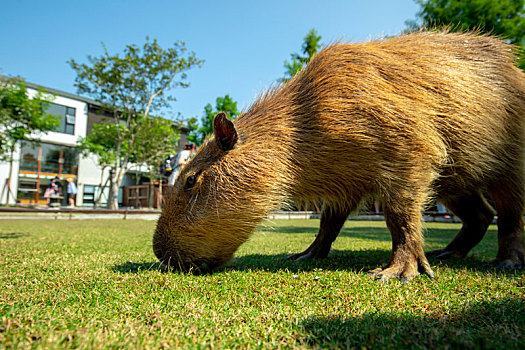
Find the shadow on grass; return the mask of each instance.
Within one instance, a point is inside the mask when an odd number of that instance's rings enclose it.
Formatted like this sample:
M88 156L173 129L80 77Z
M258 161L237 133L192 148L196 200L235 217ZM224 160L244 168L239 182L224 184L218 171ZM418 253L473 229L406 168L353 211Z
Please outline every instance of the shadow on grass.
M431 313L424 316L413 316L409 312L399 315L394 315L390 313L374 314L369 313L358 317L344 318L338 315L323 317L312 317L304 321L302 325L304 336L298 336L299 340L314 348L358 348L363 346L374 348L484 348L516 349L522 348L525 343L525 297L518 296L458 306L453 312L436 314Z
M389 231L386 227L376 226L370 227L344 227L341 231L338 237L347 237L384 242L391 242L391 236ZM459 231L459 226L456 228L449 229L439 228L430 228L424 231L425 241L446 246ZM279 227L266 227L262 226L257 228L258 231L280 234L299 234L312 235L312 237L317 234L319 228L314 226L308 227L283 226Z
M159 262L135 262L127 261L125 263L111 267L111 270L115 272L135 274L145 271L153 270L157 270L163 272L169 272L172 270Z
M332 249L329 256L324 259L311 260L298 262L286 261L287 254L266 255L260 254L252 254L234 258L232 261L218 271L227 270L243 271L256 270L271 272L276 272L284 270L293 272L308 271L312 271L316 269L320 269L332 271L349 271L357 273L366 273L371 270L381 267L385 267L390 259L391 250L336 250ZM485 260L475 256L470 256L464 259L452 259L444 261L429 259L429 263L433 269L437 266L460 270L469 269L475 271L483 272L487 274L494 274L515 275L517 270L505 270L484 266ZM518 270L518 273L525 274L524 270Z
M226 265L214 271L213 273L219 273L233 270L237 271L258 270L262 270L270 272L277 272L282 270L286 270L294 272L305 271L309 271L320 268L328 270L367 271L374 268L387 261L390 254L387 250L340 251L337 250L332 250L329 258L299 262L286 261L287 254L268 255L258 254L247 255L235 258ZM157 262L134 262L128 261L121 264L115 265L110 268L114 272L134 274L146 271L153 270L159 271L164 273L178 270ZM195 270L190 273L197 275L207 274L209 271L202 272Z
M280 271L301 272L307 272L319 269L331 271L348 271L356 273L365 273L378 267L383 267L388 263L391 252L387 250L365 250L345 251L332 249L328 258L298 262L286 261L287 254L276 254L272 255L254 254L237 257L224 266L213 271L196 269L186 273L194 275L205 275L227 271L262 271L275 273ZM476 257L468 257L464 259L453 259L445 261L429 260L432 267L438 266L461 270L466 268L491 274L503 274L516 275L516 270L502 270L483 266L484 261ZM157 261L149 262L133 262L129 261L122 264L111 266L111 270L119 273L136 274L146 271L154 270L163 273L181 272L178 269L164 265ZM519 272L525 274L524 270Z
M29 236L29 234L27 233L17 232L7 233L0 232L0 239L15 239Z
M285 270L294 272L305 271L311 271L317 269L360 272L361 271L368 271L382 265L388 261L391 252L387 250L368 250L346 251L336 250L332 249L328 258L296 262L286 260L287 254L266 255L260 254L254 254L237 257L222 269L229 270L236 270L240 271L249 270L262 270L270 272L275 272Z
M310 261L297 262L285 261L287 254L253 254L236 257L226 265L215 272L236 270L240 271L253 270L262 270L272 272L287 270L292 272L309 271L316 269L335 270L343 270L357 272L365 272L379 267L383 267L388 263L391 251L386 249L338 250L332 249L328 258ZM453 259L442 261L429 259L431 266L439 266L456 269L462 269L467 268L492 273L507 273L492 268L482 267L483 263L495 258L495 242L488 243L480 243L489 249L490 253L481 255L471 253L466 259ZM391 241L390 233L386 227L374 227L345 227L340 233L339 237L348 237L363 240L387 242ZM456 234L458 228L429 228L425 234L427 243L432 245L434 249L446 246ZM124 273L137 273L147 270L158 270L162 272L169 272L174 270L158 262L147 262L141 263L127 262L123 264L114 266L113 271ZM262 227L258 229L276 234L285 234L294 233L312 237L312 241L317 231L316 227L303 227L287 226L268 228ZM193 274L205 274L210 271L202 272L194 271Z
M451 259L442 261L434 259L429 259L430 264L434 266L438 265L453 268L470 268L475 270L490 271L497 271L488 267L482 266L483 263L490 261L496 257L497 246L496 231L493 227L487 233L483 241L464 259ZM362 270L373 269L384 265L388 262L390 254L390 250L354 250L336 251L332 249L328 259L320 261L330 265L330 260L335 258L336 262L340 262L342 266L350 264L351 268L348 270ZM390 233L386 227L377 224L367 227L344 227L341 231L338 237L344 237L366 241L377 242L391 242L391 237ZM458 232L460 225L456 227L446 228L431 227L425 230L424 234L425 242L425 251L444 248L451 242ZM300 234L312 237L312 243L319 228L313 226L307 227L280 226L276 227L258 228L260 230L277 234Z

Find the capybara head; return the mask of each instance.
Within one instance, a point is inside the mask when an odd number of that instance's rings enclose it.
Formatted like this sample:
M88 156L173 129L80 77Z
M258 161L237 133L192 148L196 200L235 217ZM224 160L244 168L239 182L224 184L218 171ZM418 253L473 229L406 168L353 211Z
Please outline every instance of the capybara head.
M248 238L255 226L266 213L266 209L257 210L268 206L259 197L249 195L262 189L254 162L242 161L250 158L251 154L244 154L243 145L233 123L227 118L225 113L219 113L214 120L214 136L203 145L189 164L185 166L176 180L172 190L166 197L164 209L158 221L153 240L154 253L161 262L175 268L186 270L193 268L213 268L223 264L231 259L236 249ZM242 199L238 196L240 192L244 193Z

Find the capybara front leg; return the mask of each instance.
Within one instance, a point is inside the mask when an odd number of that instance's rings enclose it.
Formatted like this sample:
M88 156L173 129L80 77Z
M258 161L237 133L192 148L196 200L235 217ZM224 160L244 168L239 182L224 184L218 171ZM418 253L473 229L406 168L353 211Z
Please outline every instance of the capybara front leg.
M325 258L327 257L331 248L331 245L338 235L345 222L348 217L351 210L330 207L325 204L323 207L321 214L320 227L319 231L314 241L304 252L292 255L286 258L288 260L299 261L312 259Z
M382 281L387 281L394 278L398 278L403 282L407 282L415 276L421 273L425 274L432 278L435 277L422 249L421 222L421 214L419 208L408 208L404 209L398 205L394 208L385 205L385 218L392 237L392 252L389 264L386 268L382 268L376 269L370 272L378 279Z
M481 241L485 234L494 217L494 212L481 193L478 192L470 194L443 199L443 202L447 207L454 214L462 220L462 228L453 240L444 248L427 252L426 256L438 259L463 258L467 255L469 251Z

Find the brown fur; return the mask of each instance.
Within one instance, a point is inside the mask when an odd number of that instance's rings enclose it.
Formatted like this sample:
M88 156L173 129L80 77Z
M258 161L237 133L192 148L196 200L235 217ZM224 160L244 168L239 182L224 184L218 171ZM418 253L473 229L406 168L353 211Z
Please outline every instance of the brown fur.
M409 279L420 272L433 275L422 248L421 211L429 198L434 197L443 201L464 222L461 231L449 246L431 254L443 258L452 256L463 257L480 241L493 217L493 211L481 194L484 189L492 196L498 215L499 252L494 264L505 267L521 267L524 263L523 234L523 216L525 201L525 75L514 66L513 48L497 38L468 34L419 32L391 39L361 44L338 44L327 47L312 59L308 66L286 84L267 92L232 124L220 113L214 121L215 136L206 143L180 176L158 222L153 244L155 254L162 262L185 268L206 264L213 267L227 262L265 216L284 202L294 199L305 201L324 200L320 230L313 244L305 252L289 257L294 260L326 257L345 220L363 199L378 195L382 196L387 226L391 232L393 249L388 267L373 271L379 279Z

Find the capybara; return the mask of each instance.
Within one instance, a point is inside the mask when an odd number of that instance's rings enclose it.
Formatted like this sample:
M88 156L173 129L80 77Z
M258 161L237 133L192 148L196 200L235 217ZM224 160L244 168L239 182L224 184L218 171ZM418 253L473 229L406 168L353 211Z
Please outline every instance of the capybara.
M223 112L214 118L214 136L208 140L178 178L159 218L153 240L153 251L161 262L180 268L203 267L212 268L227 262L269 212L292 200L323 201L319 232L309 248L290 257L294 261L326 257L332 244L350 213L365 199L378 195L382 198L386 223L392 237L392 252L388 266L371 271L380 280L395 278L405 281L420 273L434 276L422 247L421 213L430 198L441 200L463 223L460 232L446 248L429 253L441 258L463 257L482 239L495 214L482 193L489 193L498 215L498 253L493 265L505 268L516 268L524 266L523 219L525 200L525 75L515 65L514 48L498 38L470 33L455 33L422 31L394 38L358 44L335 44L327 47L313 57L307 66L288 82L265 93L244 113L231 123Z

